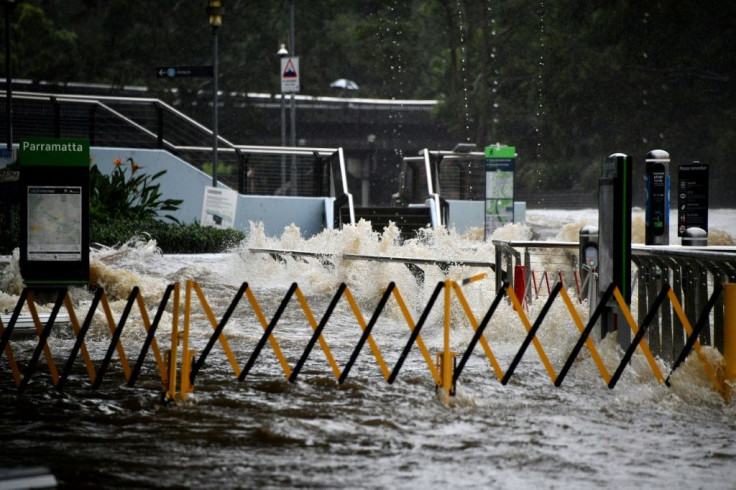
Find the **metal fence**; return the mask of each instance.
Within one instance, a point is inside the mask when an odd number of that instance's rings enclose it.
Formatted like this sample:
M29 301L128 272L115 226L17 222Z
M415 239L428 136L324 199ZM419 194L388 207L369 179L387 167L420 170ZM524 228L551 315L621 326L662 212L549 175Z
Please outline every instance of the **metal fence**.
M652 247L636 245L632 247L633 306L631 311L636 311L637 321L641 324L665 285L670 285L677 299L684 307L685 314L692 325L702 322L704 328L700 331L699 339L702 344L713 346L723 353L724 301L720 291L720 284L736 281L736 248L720 248L696 249ZM589 271L580 265L578 242L507 241L495 240L496 291L503 287L504 280L512 284L521 277L513 273L519 265L526 267L524 294L528 302L549 293L552 285L560 281L567 287L576 289L579 301L596 301L599 286L604 289L608 285L598 285L596 271ZM671 304L663 304L647 329L646 339L655 355L672 362L677 352L681 352L687 339L681 322Z

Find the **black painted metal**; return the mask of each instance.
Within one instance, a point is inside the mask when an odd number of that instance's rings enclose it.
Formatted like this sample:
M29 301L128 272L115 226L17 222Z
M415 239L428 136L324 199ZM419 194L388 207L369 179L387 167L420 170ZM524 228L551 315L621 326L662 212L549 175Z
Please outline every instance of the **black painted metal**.
M436 287L432 295L419 320L412 331L409 339L387 381L389 384L393 384L411 348L419 334L428 316L430 311L436 300L439 294L445 285L444 282L439 282Z
M526 350L536 334L536 333L549 310L552 304L562 287L562 282L557 282L550 294L545 304L537 317L532 327L528 333L512 362L501 381L503 385L507 384L514 372L518 364L521 360Z
M669 380L673 373L687 357L692 350L702 330L707 326L710 312L714 307L722 293L723 289L721 283L717 282L715 283L714 290L707 303L702 310L698 321L679 356L677 358L672 368L665 381L666 386L670 385Z
M629 363L634 352L644 336L648 327L656 316L667 295L671 288L669 284L665 284L650 308L643 322L638 331L624 355L616 371L613 375L608 385L610 389L614 388L623 371Z
M330 303L321 320L309 341L302 355L293 370L289 378L289 382L295 382L303 366L310 354L314 346L322 332L328 320L342 295L347 287L345 283L341 283L336 293Z
M87 314L78 334L76 340L69 357L66 362L58 384L56 388L58 391L62 391L71 372L72 367L80 350L93 319L100 300L105 291L101 288L96 290L96 291Z
M504 286L498 292L495 298L481 322L476 330L474 335L460 361L457 365L453 372L452 386L455 386L470 356L498 306L505 295L509 284L505 282Z
M293 283L282 301L272 319L248 360L243 370L237 379L242 382L245 378L254 364L257 358L276 325L291 298L298 287L297 283Z
M57 297L54 306L45 326L41 333L38 343L29 362L24 376L18 388L20 392L25 389L35 371L38 360L42 352L59 311L63 303L67 293L67 288L58 289Z
M616 285L612 282L605 291L589 320L581 336L568 357L562 369L559 373L554 383L556 387L560 387L563 381L576 358L597 323L599 318L603 312L612 295Z
M139 293L139 289L136 285L132 290L127 301L126 305L120 318L117 326L113 333L111 341L106 354L96 375L92 388L95 389L99 388L108 367L113 354L119 341L121 334L136 298Z
M190 375L190 383L193 385L197 374L202 367L206 359L216 342L219 338L224 328L232 315L240 300L248 289L248 282L243 282L230 304L224 315L215 329L202 353L194 363Z
M174 284L169 284L166 289L163 297L153 321L147 333L147 335L136 363L131 373L130 379L128 381L127 386L132 387L134 386L141 369L147 353L154 338L157 329L171 294L174 289Z
M24 288L15 307L8 323L5 327L4 332L0 341L0 358L4 352L16 323L27 297L29 290Z
M371 318L352 353L348 362L344 368L338 381L339 384L343 384L357 359L358 356L370 334L375 325L377 320L384 308L391 294L396 287L395 282L391 281L380 300Z

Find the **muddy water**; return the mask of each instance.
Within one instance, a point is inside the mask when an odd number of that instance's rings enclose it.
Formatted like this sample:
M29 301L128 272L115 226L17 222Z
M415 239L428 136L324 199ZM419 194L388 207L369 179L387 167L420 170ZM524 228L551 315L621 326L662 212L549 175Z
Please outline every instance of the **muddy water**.
M62 394L55 392L44 363L23 395L13 388L5 357L0 364L0 467L48 465L63 487L257 488L310 487L388 488L478 487L493 488L733 488L736 477L736 410L711 389L699 362L692 358L673 378L672 388L662 387L637 355L614 390L608 390L585 349L560 388L555 388L534 349L529 349L508 385L502 386L480 348L472 355L449 407L438 396L423 357L415 346L394 385L387 385L367 345L345 384L339 386L318 344L295 383L289 383L268 344L244 382L238 382L220 346L216 345L196 381L196 390L185 403L160 404L160 383L151 357L135 388L127 388L119 364L113 364L100 390L90 389L81 360ZM291 283L296 280L318 322L341 281L346 283L367 320L389 282L394 280L416 321L438 280L467 278L482 270L455 266L448 271L426 265L424 281L418 281L403 265L304 258L282 259L248 252L248 247L292 248L332 253L379 253L399 256L456 257L491 260L491 247L440 232L399 246L389 231L381 238L359 227L303 241L293 229L278 239L268 239L254 229L247 243L233 253L203 256L163 256L147 243L94 255L100 282L123 298L131 285L140 285L152 313L168 282L196 279L219 319L242 282L247 280L267 318L271 318ZM485 335L504 370L508 366L526 334L515 313L503 303ZM538 334L545 351L558 370L578 336L561 304L555 306ZM339 366L344 366L361 333L349 306L340 302L323 335ZM297 301L291 301L274 333L291 366L297 362L312 332ZM408 338L409 330L396 303L391 299L373 334L390 370ZM224 332L241 368L263 332L251 307L239 305ZM475 315L481 317L493 299L493 277L462 286ZM441 302L430 315L421 335L432 353L443 346ZM192 347L200 354L213 330L196 301L192 317ZM473 333L457 302L453 306L452 347L462 353ZM98 365L108 345L103 318L94 322L87 346ZM596 339L606 366L612 371L622 354L614 344ZM122 336L127 351L136 353L145 335L136 322ZM66 331L52 333L51 347L60 357L71 348L73 337ZM20 363L29 358L34 341L19 340L12 343ZM163 317L159 338L163 349L171 329L171 309ZM89 292L72 292L81 311L92 300ZM125 301L112 299L116 319ZM718 352L707 352L713 362L721 361ZM12 292L1 301L13 302Z

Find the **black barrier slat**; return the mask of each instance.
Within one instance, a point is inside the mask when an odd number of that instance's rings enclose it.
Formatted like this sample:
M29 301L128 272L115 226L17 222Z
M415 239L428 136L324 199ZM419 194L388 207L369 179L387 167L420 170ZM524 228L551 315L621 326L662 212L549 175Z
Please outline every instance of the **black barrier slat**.
M130 387L134 386L141 369L147 353L153 340L162 316L171 294L174 289L174 284L169 284L166 289L163 297L153 321L148 331L147 335L136 363L133 369L127 385Z
M34 351L31 359L27 367L26 372L18 388L20 392L23 391L29 383L32 376L35 371L37 363L49 336L57 315L63 303L67 293L67 288L59 289L53 309L41 334L37 345Z
M194 363L190 375L190 382L193 386L197 374L203 365L205 361L215 344L233 313L239 302L247 290L248 288L248 282L243 282L230 304L226 312L215 329L201 355Z
M0 340L0 358L2 357L18 318L28 295L28 289L24 288L15 307L8 323Z
M251 368L252 368L257 358L276 325L291 298L298 287L297 283L293 283L279 306L275 314L255 348L238 378L239 381L244 381Z
M123 329L136 298L139 292L139 288L137 286L132 289L126 305L118 323L118 325L113 334L111 342L109 347L95 378L92 389L97 389L101 384L104 376L111 360L112 356L119 341Z
M556 387L560 386L583 346L592 332L600 316L606 307L608 302L613 294L615 287L615 283L611 283L604 293L590 318L584 330L570 354L565 364L558 375L554 383Z
M318 325L308 343L306 348L293 370L289 379L290 382L295 382L303 366L306 361L333 311L346 288L346 284L342 282L329 305L322 319Z
M380 300L370 320L360 338L358 343L352 353L348 362L344 368L339 379L338 383L343 384L357 359L363 347L376 323L390 296L396 286L392 280L389 284L386 290Z
M103 288L98 288L96 292L85 319L76 339L75 343L65 365L57 387L57 391L62 391L67 379L71 372L72 367L80 350L95 314L98 304L104 292Z
M479 325L476 331L460 361L455 368L453 373L452 386L455 386L466 364L476 345L483 333L503 297L505 296L509 283L505 282L497 294L489 309Z
M721 283L715 282L714 291L703 309L696 325L693 329L692 333L688 338L686 343L682 351L675 362L665 381L666 386L670 385L669 381L672 374L687 357L694 347L695 343L698 339L700 333L708 323L709 316L723 290Z
M644 319L642 324L623 357L621 362L612 377L608 385L610 389L614 388L618 380L631 359L635 350L643 338L648 327L651 323L665 299L670 289L670 284L665 284L656 298Z
M528 333L512 362L501 381L502 385L506 385L510 379L528 347L542 323L543 320L551 307L554 300L563 286L561 282L557 282L529 332Z
M422 328L429 314L429 312L434 304L439 294L445 285L444 282L439 282L434 291L418 322L412 331L409 339L404 349L388 379L388 384L393 384L402 366Z

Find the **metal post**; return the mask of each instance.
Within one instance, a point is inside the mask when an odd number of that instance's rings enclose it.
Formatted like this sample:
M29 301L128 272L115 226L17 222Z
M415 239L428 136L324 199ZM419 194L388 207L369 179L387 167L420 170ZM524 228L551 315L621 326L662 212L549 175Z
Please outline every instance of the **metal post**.
M217 187L218 152L218 70L218 27L213 25L214 65L213 88L213 156L212 179L212 186Z
M291 93L291 120L290 129L291 133L290 144L292 148L296 147L296 115L295 94ZM290 9L290 50L291 56L296 56L295 45L294 21L295 13L295 1L291 0ZM291 195L297 195L297 179L296 156L292 154L291 165Z
M12 123L12 70L11 47L11 37L10 33L12 12L14 7L14 0L6 0L5 5L5 38L6 84L6 125L6 141L7 149L12 149L13 138Z
M736 283L723 283L724 291L724 345L723 349L724 367L724 373L725 381L731 383L736 382Z
M645 164L645 179L647 196L645 222L645 245L669 245L670 181L670 175L669 170L670 154L663 150L654 150L647 153Z

